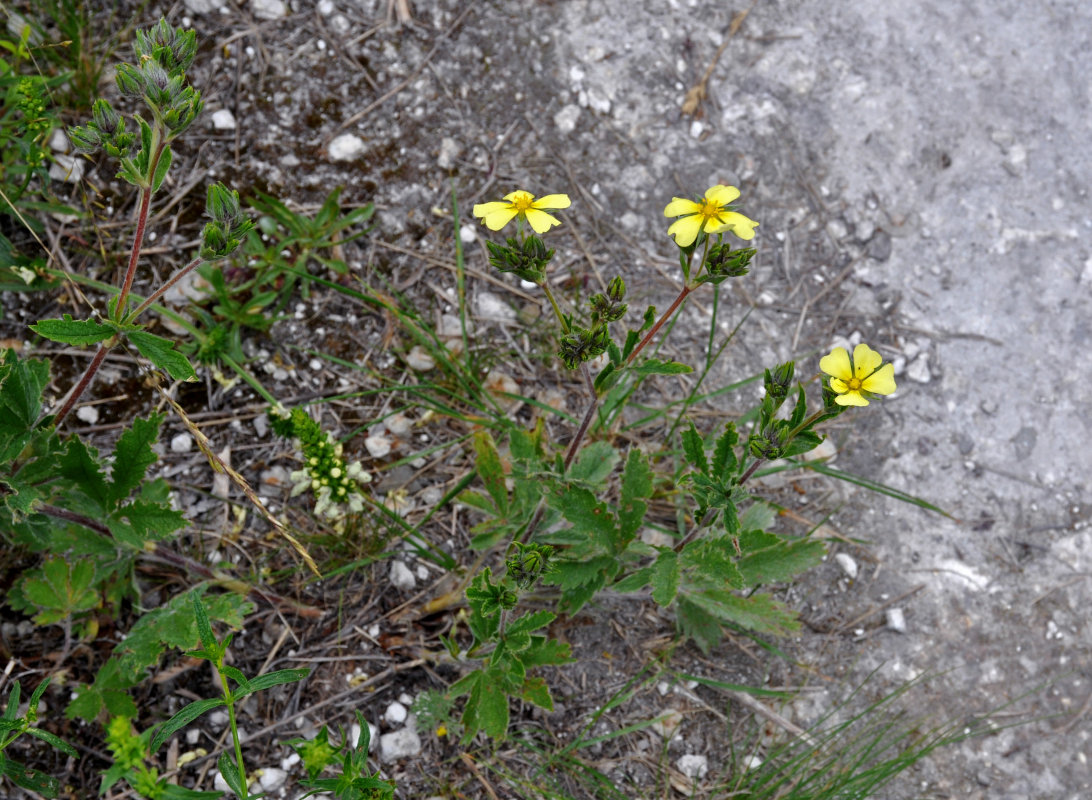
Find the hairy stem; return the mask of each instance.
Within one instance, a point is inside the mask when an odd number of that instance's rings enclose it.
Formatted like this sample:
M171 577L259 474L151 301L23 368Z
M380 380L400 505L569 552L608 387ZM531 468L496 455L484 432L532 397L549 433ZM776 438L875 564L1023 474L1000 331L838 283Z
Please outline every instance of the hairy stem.
M666 322L678 309L689 294L694 288L688 284L683 287L683 288L671 305L649 330L644 337L638 344L626 359L625 366L629 366L640 352L646 347Z
M165 283L156 290L137 307L127 319L134 322L136 318L164 295L169 289L175 285L186 275L198 266L204 263L204 259L198 257L172 275Z
M100 367L108 352L109 348L101 345L79 381L69 393L54 419L54 426L59 427L62 421L72 409L86 390Z

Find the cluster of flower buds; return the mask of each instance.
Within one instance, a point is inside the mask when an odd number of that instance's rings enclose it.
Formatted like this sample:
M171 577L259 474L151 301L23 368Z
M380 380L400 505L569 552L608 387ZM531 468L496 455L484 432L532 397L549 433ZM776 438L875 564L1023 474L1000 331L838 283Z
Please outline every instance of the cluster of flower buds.
M116 158L126 158L136 138L135 134L126 131L125 121L106 99L97 99L92 106L92 119L87 125L69 129L68 136L75 150L82 153L94 153L101 148L109 155Z
M364 510L361 485L372 480L358 461L347 464L342 456L342 444L333 442L330 436L303 409L295 408L288 412L282 408L273 408L269 414L271 426L278 435L295 440L304 460L304 467L289 474L293 484L292 497L310 489L316 496L315 515L336 521L343 520L347 513L358 513Z
M719 284L730 277L741 277L749 273L749 265L757 251L753 248L741 248L733 250L728 242L719 242L711 247L705 261L706 273L699 278L699 283L706 283Z
M253 229L253 223L242 214L238 192L229 189L221 183L215 183L208 186L206 212L212 219L203 229L200 257L206 261L210 261L226 257L238 248L247 234Z
M595 325L612 323L621 320L629 307L621 301L625 299L626 289L625 284L621 277L615 277L608 285L606 293L593 295L589 301L592 308L592 320Z
M505 245L499 245L491 241L485 242L490 254L489 261L492 266L503 272L511 272L521 279L540 285L545 281L546 268L554 253L553 249L547 249L541 239L533 235L527 237L521 244L516 238L508 237Z
M526 590L533 586L539 579L553 569L550 559L554 552L553 546L532 543L524 544L514 540L512 553L506 560L506 573L515 583L520 590Z

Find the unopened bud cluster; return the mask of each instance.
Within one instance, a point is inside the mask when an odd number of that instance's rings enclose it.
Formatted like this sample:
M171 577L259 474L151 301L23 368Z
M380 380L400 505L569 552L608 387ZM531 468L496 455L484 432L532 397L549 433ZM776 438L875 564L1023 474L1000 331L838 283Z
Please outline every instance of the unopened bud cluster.
M749 273L749 265L757 251L753 248L742 248L733 250L727 242L713 244L705 261L706 271L700 282L718 284L731 277L741 277Z
M362 484L371 482L371 478L357 461L346 464L342 454L342 444L336 443L303 409L295 408L289 412L278 408L270 411L269 416L272 428L278 435L295 440L304 460L304 467L289 474L293 483L292 496L297 496L305 491L311 490L316 496L315 515L340 522L349 513L360 513L363 509Z
M518 542L512 542L514 551L506 560L506 568L507 574L515 583L520 590L526 590L533 586L539 579L553 569L550 559L554 552L554 547L547 545L542 545L533 543L525 544Z
M492 266L503 272L511 272L521 279L540 285L545 281L546 268L554 253L553 249L547 249L541 239L533 235L527 237L522 243L514 237L507 238L505 245L499 245L491 241L485 242L490 254L489 261Z
M608 324L621 320L629 307L623 302L626 292L625 284L621 277L616 277L608 283L607 292L594 295L588 300L591 310L591 326L586 328L569 323L568 330L560 339L558 355L568 369L575 369L581 364L604 353L612 341L608 328Z
M236 250L253 227L253 223L242 214L238 193L219 183L208 186L206 212L212 219L203 229L200 253L201 258L208 261L226 257Z

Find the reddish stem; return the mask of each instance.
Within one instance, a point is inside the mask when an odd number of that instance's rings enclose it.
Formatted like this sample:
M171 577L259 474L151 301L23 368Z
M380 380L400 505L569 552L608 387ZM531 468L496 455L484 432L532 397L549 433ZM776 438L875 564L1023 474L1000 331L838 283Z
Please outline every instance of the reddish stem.
M61 422L79 400L88 387L91 381L101 365L109 349L101 344L98 350L77 385L71 390L64 403L56 415L54 421L54 426L59 427Z
M143 188L141 192L141 204L138 214L136 230L134 236L134 240L126 273L116 307L117 318L121 319L124 315L124 311L135 276L136 268L143 241L151 200L151 188Z
M130 317L133 321L142 313L160 298L183 277L195 268L204 262L204 259L198 257L179 270L161 286L147 298L134 311Z
M629 366L638 354L643 350L656 334L662 326L674 313L692 290L692 286L686 285L664 314L660 317L626 359L625 366Z

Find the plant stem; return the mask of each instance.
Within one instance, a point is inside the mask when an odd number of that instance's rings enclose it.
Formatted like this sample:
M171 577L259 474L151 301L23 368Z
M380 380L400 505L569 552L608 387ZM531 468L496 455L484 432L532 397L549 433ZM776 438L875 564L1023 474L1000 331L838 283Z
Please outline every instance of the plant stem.
M229 715L229 724L232 734L234 745L237 767L240 774L245 795L249 798L249 787L242 755L240 740L238 734L234 703L234 699L229 687L226 675L218 669L218 673L220 677ZM246 797L239 800L247 800Z
M133 321L166 293L169 289L175 285L186 275L198 266L204 263L204 259L198 257L172 275L166 282L155 291L136 308L128 318L128 321Z
M104 360L109 348L101 345L78 383L69 393L60 409L57 413L54 420L54 426L58 427L86 390Z
M115 309L118 319L122 318L128 298L135 276L136 268L141 250L149 211L152 193L150 187L141 189L141 200L137 220L137 225L131 250L129 262ZM150 169L149 174L154 174L154 164ZM154 160L158 163L158 152Z
M645 348L667 320L672 316L693 289L692 285L686 284L671 305L656 322L634 349L627 358L624 366L629 366L640 352Z
M569 326L563 316L552 292L546 280L544 280L540 285L551 304L564 333L569 333Z

